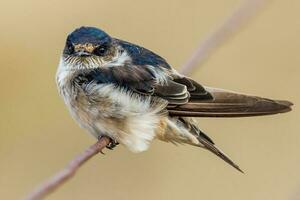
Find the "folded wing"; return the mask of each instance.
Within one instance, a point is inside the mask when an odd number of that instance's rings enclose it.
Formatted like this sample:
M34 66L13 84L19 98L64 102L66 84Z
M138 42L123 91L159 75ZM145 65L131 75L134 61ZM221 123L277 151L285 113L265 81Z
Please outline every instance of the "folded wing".
M183 105L172 106L168 108L169 114L173 116L180 116L203 117L245 117L252 116L267 115L287 112L291 110L292 103L288 101L275 100L242 94L237 93L220 89L205 87L206 91L211 94L212 98L210 99L205 99L195 98L191 97L187 103Z

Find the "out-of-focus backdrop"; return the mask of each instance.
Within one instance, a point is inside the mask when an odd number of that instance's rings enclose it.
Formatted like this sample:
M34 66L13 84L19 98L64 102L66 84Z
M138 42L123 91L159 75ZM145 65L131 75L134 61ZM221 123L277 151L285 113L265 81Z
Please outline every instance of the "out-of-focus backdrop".
M190 76L204 84L272 98L292 100L295 104L293 112L272 116L237 119L199 119L202 129L210 135L220 147L238 163L247 174L241 174L210 153L194 147L174 145L156 141L146 153L134 154L120 146L113 151L107 151L106 155L98 155L81 168L78 174L58 191L51 195L48 199L64 200L95 199L128 199L132 200L139 199L149 200L156 199L207 199L211 200L222 199L238 200L267 199L278 200L285 199L300 200L300 129L299 116L300 94L299 90L300 60L300 23L299 18L300 1L296 0L283 1L275 0L269 3L253 20L220 48L199 68ZM19 1L14 0L1 0L0 5L0 58L0 89L1 93L0 108L0 199L20 199L37 184L44 180L63 167L68 161L96 141L72 120L57 92L54 78L58 62L67 34L77 27L84 25L101 27L113 36L145 46L166 58L171 65L177 68L183 64L197 45L231 13L241 1L235 0L220 1L211 0L162 1L96 0L77 1L67 0L40 1L36 0Z

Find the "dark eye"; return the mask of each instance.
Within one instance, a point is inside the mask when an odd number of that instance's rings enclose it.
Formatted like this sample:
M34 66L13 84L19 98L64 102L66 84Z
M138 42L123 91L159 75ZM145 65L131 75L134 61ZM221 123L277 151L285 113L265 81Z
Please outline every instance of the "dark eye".
M108 47L105 45L101 45L103 46L100 46L94 49L93 54L97 55L98 56L103 56L106 52Z
M65 52L68 54L73 54L74 52L74 46L71 42L67 41L66 46Z

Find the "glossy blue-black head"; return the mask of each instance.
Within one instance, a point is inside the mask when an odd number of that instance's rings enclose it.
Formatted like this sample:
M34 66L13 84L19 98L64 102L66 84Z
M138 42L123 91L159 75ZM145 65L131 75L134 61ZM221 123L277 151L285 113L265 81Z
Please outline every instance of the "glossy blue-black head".
M64 54L68 55L79 56L89 56L94 55L99 56L103 56L110 47L112 39L108 34L101 30L97 28L91 27L80 27L68 35L65 48L64 50Z

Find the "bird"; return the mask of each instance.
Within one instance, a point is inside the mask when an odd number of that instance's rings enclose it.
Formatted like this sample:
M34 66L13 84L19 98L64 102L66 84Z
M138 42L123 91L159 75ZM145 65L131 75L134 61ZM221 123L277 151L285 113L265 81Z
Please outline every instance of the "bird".
M165 59L152 51L138 45L112 37L104 31L95 27L83 26L76 29L68 35L59 63L56 75L56 81L59 93L74 119L85 129L96 138L107 137L111 140L106 147L112 149L120 143L133 152L142 152L147 150L154 139L175 144L188 144L210 151L239 171L243 172L241 168L219 148L211 138L199 128L195 120L196 117L242 117L266 115L289 112L293 103L283 100L275 100L204 86L191 78L181 74L171 67Z

